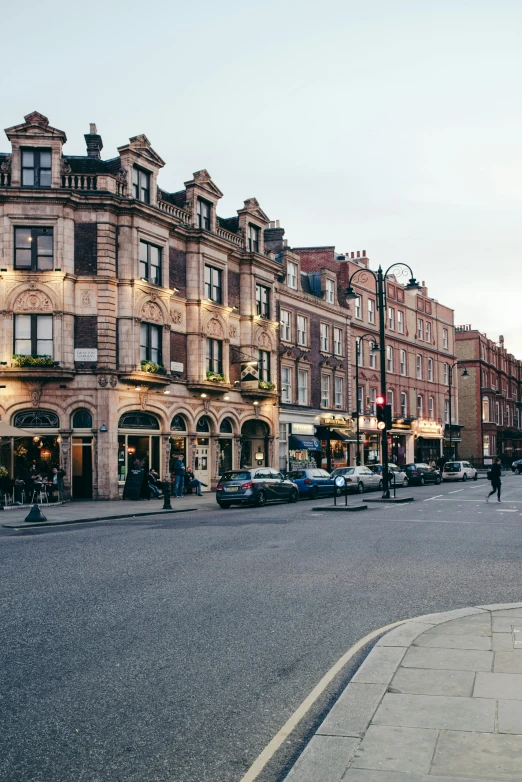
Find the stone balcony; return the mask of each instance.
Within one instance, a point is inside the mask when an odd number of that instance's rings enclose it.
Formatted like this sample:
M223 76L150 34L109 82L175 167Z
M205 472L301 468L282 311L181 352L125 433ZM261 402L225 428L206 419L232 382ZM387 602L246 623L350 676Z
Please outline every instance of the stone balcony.
M187 383L188 389L196 392L215 395L218 394L225 394L233 388L229 381L203 380L199 380L189 379Z
M168 385L172 382L172 378L166 374L148 372L140 369L135 369L124 372L118 372L118 377L121 382L131 384L137 387L143 386L144 387L163 387Z
M8 366L4 364L0 364L0 379L5 380L11 379L14 380L38 380L42 381L63 380L65 381L74 379L76 371L72 368L65 368L60 366L59 362L55 362L51 365L47 366Z
M259 381L244 381L240 383L240 388L242 396L255 399L277 399L278 395L278 391L276 387L272 388L261 388L259 385Z

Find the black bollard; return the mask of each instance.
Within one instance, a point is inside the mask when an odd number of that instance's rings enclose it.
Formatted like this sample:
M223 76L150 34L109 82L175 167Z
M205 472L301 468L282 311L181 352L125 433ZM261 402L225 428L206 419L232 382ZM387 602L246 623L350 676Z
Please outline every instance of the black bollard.
M26 522L35 522L46 521L47 519L42 513L38 505L34 504L29 513L25 519Z
M170 498L170 481L166 479L163 483L163 493L164 499L163 510L172 510Z

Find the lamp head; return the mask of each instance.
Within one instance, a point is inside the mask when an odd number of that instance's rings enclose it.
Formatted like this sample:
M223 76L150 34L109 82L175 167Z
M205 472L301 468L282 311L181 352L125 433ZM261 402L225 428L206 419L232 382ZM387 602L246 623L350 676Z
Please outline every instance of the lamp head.
M463 378L469 377L469 372L468 372L466 367L465 366L462 374L461 377L465 377Z
M416 279L412 276L406 286L406 290L417 290L421 288L421 286Z
M351 285L349 285L346 290L344 294L345 299L348 300L352 300L358 298L358 294L356 293Z

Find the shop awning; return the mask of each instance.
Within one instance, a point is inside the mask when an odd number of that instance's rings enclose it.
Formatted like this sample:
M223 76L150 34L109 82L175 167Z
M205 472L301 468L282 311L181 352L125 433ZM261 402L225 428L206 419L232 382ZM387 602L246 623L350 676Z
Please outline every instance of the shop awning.
M353 434L348 434L342 430L333 428L331 431L331 439L334 439L349 442L356 442L356 438L353 438Z
M423 433L418 435L417 434L417 439L431 439L440 440L444 439L442 434L430 433Z
M320 441L314 436L304 436L290 435L289 442L289 450L323 451Z

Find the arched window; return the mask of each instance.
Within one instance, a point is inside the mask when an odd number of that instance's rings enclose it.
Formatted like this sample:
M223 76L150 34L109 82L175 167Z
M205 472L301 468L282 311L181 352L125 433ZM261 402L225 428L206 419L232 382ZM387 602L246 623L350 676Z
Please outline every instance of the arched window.
M482 420L485 422L489 422L490 418L490 415L489 398L485 396L482 399Z
M137 411L134 411L123 414L120 418L118 426L119 429L159 430L160 428L157 418L153 415L145 412Z
M227 418L224 418L220 425L220 433L226 433L228 434L233 432L233 429L231 420Z
M207 416L203 416L198 420L196 428L197 433L198 432L209 433L210 431L210 424L209 420Z
M26 429L29 428L59 428L60 424L58 416L53 412L42 410L29 410L17 413L14 418L13 423L14 426Z
M186 422L183 416L178 414L173 417L171 424L171 430L176 431L183 432L187 432L187 427Z
M79 409L73 412L72 419L72 426L74 429L83 428L92 428L93 424L92 417L91 413L86 409Z

